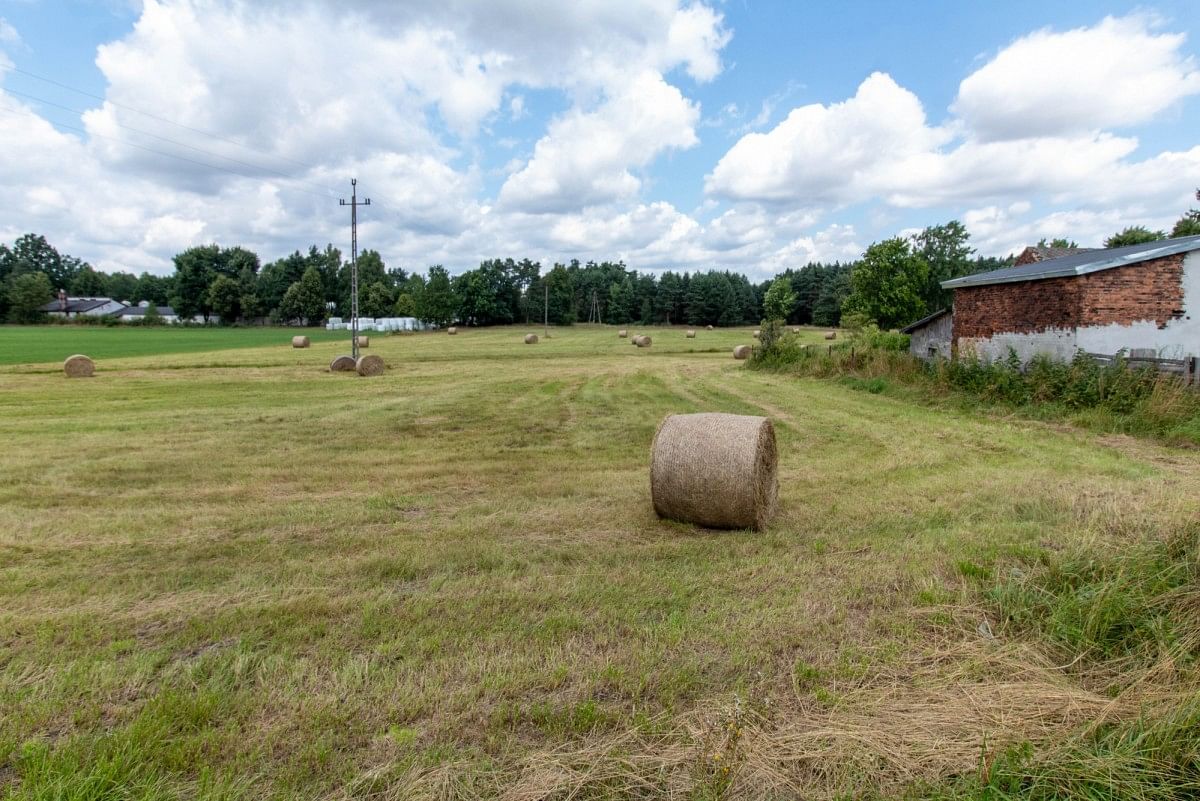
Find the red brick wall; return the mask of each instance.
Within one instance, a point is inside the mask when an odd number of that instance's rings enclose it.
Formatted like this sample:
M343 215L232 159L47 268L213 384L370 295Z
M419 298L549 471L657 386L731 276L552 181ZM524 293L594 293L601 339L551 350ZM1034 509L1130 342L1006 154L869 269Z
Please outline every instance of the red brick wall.
M955 290L953 338L983 338L1002 333L1031 333L1052 329L1154 320L1160 327L1183 314L1183 253L1154 260L1079 276L970 287Z

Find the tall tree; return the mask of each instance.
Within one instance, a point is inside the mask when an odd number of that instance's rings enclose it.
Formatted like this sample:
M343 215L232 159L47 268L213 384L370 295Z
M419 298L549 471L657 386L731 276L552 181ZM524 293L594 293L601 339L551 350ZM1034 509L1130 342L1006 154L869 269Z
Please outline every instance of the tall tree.
M213 312L219 316L221 322L227 325L236 322L242 314L241 302L242 290L239 282L227 275L219 274L213 281L209 287L208 294L208 303Z
M1142 226L1130 226L1106 239L1104 243L1104 248L1113 248L1144 243L1161 240L1167 238L1163 231L1152 231Z
M871 245L850 275L851 293L843 305L843 313L859 312L883 328L888 329L907 324L926 314L926 306L921 294L927 286L929 269L924 259L911 251L908 239L896 237Z
M301 278L288 289L279 307L279 317L286 321L300 320L306 325L318 325L324 320L327 309L321 278L316 266L310 266L304 273Z
M22 273L14 276L7 282L7 292L8 317L10 321L20 323L36 323L44 319L45 315L41 310L42 306L51 301L54 291L49 278L45 273L39 271Z
M417 302L417 318L442 328L455 320L457 302L452 287L450 277L446 269L439 264L429 268L429 276Z
M941 288L941 282L967 274L971 271L971 257L975 250L968 245L970 235L961 222L952 220L946 224L927 227L913 237L915 252L928 264L928 277L921 294L926 307L931 311L949 307L953 300L953 291Z
M765 319L769 321L786 321L796 304L797 298L789 278L785 276L780 276L773 281L765 294L763 309Z

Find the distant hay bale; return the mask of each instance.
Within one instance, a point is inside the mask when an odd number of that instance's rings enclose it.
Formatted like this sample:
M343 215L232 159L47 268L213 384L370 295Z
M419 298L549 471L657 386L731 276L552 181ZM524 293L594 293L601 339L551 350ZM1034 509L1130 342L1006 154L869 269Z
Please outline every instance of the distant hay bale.
M714 330L714 326L710 324L706 326L706 330L710 331Z
M621 338L627 338L628 336L628 330L624 329L622 329L618 331L618 337Z
M93 360L85 355L77 354L68 357L63 364L64 375L69 378L93 377L95 368Z
M661 423L653 441L651 456L651 491L654 508L659 517L691 523L710 528L742 528L763 529L775 514L778 492L776 441L772 423L768 418L717 413L668 415Z
M735 359L742 360L749 358L751 354L751 347L747 345L740 345L733 348L733 355Z
M696 336L696 331L694 330L688 330L686 333L686 338L695 338Z
M757 329L755 330L754 330L752 336L756 339L760 338L761 332L761 330Z
M329 368L330 372L349 372L356 371L357 367L355 359L349 355L341 355L334 358L331 362Z
M373 354L359 357L354 368L360 376L368 377L377 376L383 373L385 369L385 364L383 358L378 355Z
M457 327L452 326L447 329L448 336L449 335L455 335L459 332L458 331Z
M531 344L537 344L539 340L538 336L535 334L527 334L524 339L524 343L528 345Z
M357 337L358 347L361 348L370 348L370 336L361 336L361 335Z
M306 348L310 347L310 339L306 336L294 336L292 339L292 348Z
M797 334L799 334L801 331L799 327L795 327L792 329L792 333Z
M646 335L642 335L637 337L635 343L639 348L650 347L652 344L652 340L650 336Z
M827 340L835 340L837 336L837 333L832 331L825 334L824 339Z

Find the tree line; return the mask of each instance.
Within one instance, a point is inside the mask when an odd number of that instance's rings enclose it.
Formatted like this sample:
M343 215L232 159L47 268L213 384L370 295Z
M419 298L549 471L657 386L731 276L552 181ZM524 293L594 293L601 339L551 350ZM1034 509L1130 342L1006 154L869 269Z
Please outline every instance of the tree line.
M896 237L875 243L855 262L809 263L757 284L731 270L642 272L617 261L555 263L546 270L537 260L491 259L454 277L439 264L419 273L388 267L379 252L367 249L358 258L360 317L410 316L440 327L456 322L479 326L539 322L545 317L556 326L584 322L733 326L757 323L766 318L802 325L837 327L848 313L886 329L901 326L952 304L951 294L939 286L943 280L1011 265L1012 258L979 257L969 244L969 233L958 220L952 220L907 237ZM173 275L106 273L73 256L61 254L42 236L30 233L0 248L0 318L13 322L38 322L43 316L39 309L63 288L72 296L103 296L122 301L172 307L181 318L226 323L322 324L329 316L350 317L351 267L338 248L314 246L265 264L251 249L213 245L191 247L173 257ZM1108 248L1163 238L1166 233L1133 226L1113 235L1104 243ZM1200 235L1200 210L1190 210L1173 228L1171 236ZM1066 239L1056 239L1052 246L1074 246Z

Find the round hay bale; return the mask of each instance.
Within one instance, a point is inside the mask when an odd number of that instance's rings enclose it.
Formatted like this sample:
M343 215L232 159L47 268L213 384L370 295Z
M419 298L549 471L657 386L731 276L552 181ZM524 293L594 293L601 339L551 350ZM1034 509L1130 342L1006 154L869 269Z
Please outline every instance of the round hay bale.
M448 335L455 335L459 332L458 331L457 327L451 326L452 327L448 327L447 331Z
M618 331L618 337L621 338L627 338L628 336L628 330L624 329Z
M524 339L524 343L528 345L531 344L537 344L539 340L538 336L535 334L527 334Z
M383 358L378 355L373 354L359 357L354 368L360 376L369 377L381 375L385 369L385 364Z
M836 332L827 332L824 337L825 340L835 340L837 335Z
M748 359L751 354L751 347L747 345L740 345L733 348L733 357L738 360Z
M310 339L306 336L294 336L292 339L292 348L306 348L310 347Z
M694 330L688 330L686 333L686 338L695 338L696 336L696 331Z
M714 326L710 324L706 326L706 330L710 331L714 330Z
M637 338L635 345L640 348L649 347L652 345L652 340L650 336L646 335L642 335Z
M754 330L752 336L756 339L760 338L761 332L761 330L756 329L757 330Z
M768 418L717 413L668 415L661 423L653 441L651 456L651 491L654 508L659 517L691 523L710 528L740 528L763 529L775 514L778 492L776 441L772 423Z
M799 334L800 332L800 328L795 326L792 330L793 335L794 334Z
M357 337L358 346L361 350L361 348L369 348L370 344L370 337L361 335Z
M351 372L356 371L357 367L355 359L349 355L341 355L334 358L331 362L329 368L330 372Z
M93 360L85 355L77 354L68 357L63 364L64 375L69 378L93 377L95 368Z

